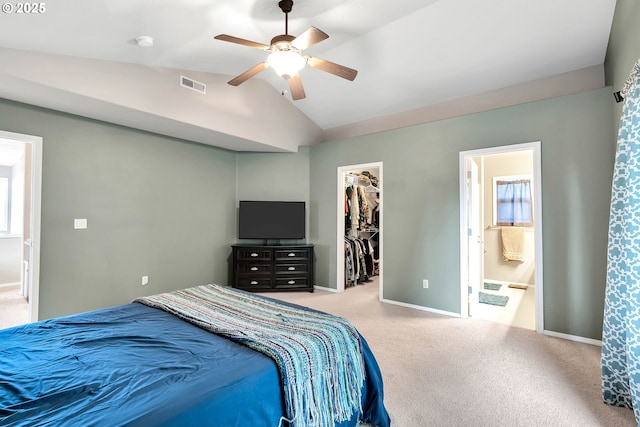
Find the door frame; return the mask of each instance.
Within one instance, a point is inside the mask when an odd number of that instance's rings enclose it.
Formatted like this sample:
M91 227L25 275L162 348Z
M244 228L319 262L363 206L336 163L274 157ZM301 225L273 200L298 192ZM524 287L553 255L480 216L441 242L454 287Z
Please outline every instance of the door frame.
M484 234L481 229L484 223L484 216L482 200L484 193L481 183L484 175L479 173L480 170L484 171L484 158L480 157L480 166L468 155L465 162L466 171L465 174L465 187L466 195L465 206L468 208L467 213L466 232L469 255L467 259L468 296L467 300L468 316L473 316L477 305L476 300L480 287L480 283L484 276ZM473 252L476 256L470 256ZM475 280L473 277L475 272Z
M34 322L38 320L39 304L40 251L41 205L42 183L42 164L43 138L38 136L17 133L0 130L0 138L11 140L22 143L31 144L32 149L31 168L31 208L30 217L31 235L30 258L28 281L29 297L29 322Z
M345 292L344 279L344 265L345 261L344 256L345 216L344 183L347 172L354 170L364 170L368 168L376 168L379 172L379 183L378 187L380 204L379 213L379 229L378 233L379 239L378 243L380 264L379 273L379 301L383 300L383 272L384 268L383 247L383 209L384 205L383 196L383 161L343 166L337 167L337 239L336 292Z
M533 155L534 207L535 228L534 226L535 266L534 278L536 287L535 298L535 328L538 333L544 333L544 303L543 292L544 288L543 277L543 245L542 232L543 228L542 207L542 179L541 156L541 141L522 143L505 146L493 147L459 152L460 212L460 280L461 300L460 312L463 319L469 317L468 306L468 258L471 254L469 249L467 232L468 228L467 220L468 216L468 207L466 202L468 198L466 182L467 170L467 159L495 154L526 150L531 150Z

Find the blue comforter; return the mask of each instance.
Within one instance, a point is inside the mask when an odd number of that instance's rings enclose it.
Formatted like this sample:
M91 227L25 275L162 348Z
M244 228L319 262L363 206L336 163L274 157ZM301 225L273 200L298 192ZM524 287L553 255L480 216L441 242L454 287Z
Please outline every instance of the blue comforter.
M0 331L0 425L101 426L164 426L277 427L285 409L277 367L267 356L196 327L166 312L136 303L49 320ZM383 403L382 380L378 366L366 342L361 339L366 367L366 381L363 391L363 414L355 413L352 420L341 423L339 427L355 427L359 418L366 422L383 427L391 425Z

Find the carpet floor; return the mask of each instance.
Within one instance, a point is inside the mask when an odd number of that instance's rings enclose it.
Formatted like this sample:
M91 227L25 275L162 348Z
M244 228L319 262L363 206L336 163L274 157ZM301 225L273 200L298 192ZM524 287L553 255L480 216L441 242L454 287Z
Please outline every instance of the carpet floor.
M347 318L356 326L369 343L380 365L385 385L385 402L394 427L461 426L511 426L526 427L554 426L573 427L608 426L636 426L632 410L605 405L601 400L600 347L542 335L530 330L472 318L464 319L449 317L379 302L377 281L351 288L340 294L318 290L313 293L273 293L269 296L314 308Z
M20 285L2 286L0 288L0 329L23 324L28 322L28 303L25 298L20 295Z

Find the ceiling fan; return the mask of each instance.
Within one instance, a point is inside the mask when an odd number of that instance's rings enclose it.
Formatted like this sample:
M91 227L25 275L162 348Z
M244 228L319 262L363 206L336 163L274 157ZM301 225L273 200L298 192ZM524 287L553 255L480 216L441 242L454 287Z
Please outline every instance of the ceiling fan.
M328 38L327 34L315 27L311 27L297 37L288 34L288 14L293 8L293 0L280 0L278 5L285 15L285 34L277 35L271 39L270 45L255 42L221 33L213 38L271 52L266 60L258 64L229 81L230 85L237 86L269 67L273 68L281 76L287 80L293 100L298 100L306 97L299 72L306 65L313 67L348 80L353 81L357 74L356 70L322 59L303 54L303 50Z

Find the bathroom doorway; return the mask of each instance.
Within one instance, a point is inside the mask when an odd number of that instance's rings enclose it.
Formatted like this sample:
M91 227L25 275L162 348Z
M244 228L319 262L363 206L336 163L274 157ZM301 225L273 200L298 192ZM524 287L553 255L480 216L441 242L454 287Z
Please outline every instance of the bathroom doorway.
M542 240L540 142L531 143L469 151L460 153L461 235L461 317L473 317L543 332ZM507 222L501 216L507 200L506 193L512 198L512 188L516 188L518 204L523 200L530 214L526 220L516 219L515 223ZM522 196L519 188L526 188L528 196Z
M8 305L2 308L4 314L15 313L15 318L2 319L4 327L38 320L39 274L39 253L42 155L42 138L36 136L0 131L0 172L6 191L0 191L2 211L0 215L0 251L4 251L0 268L0 280L3 286L3 299Z

